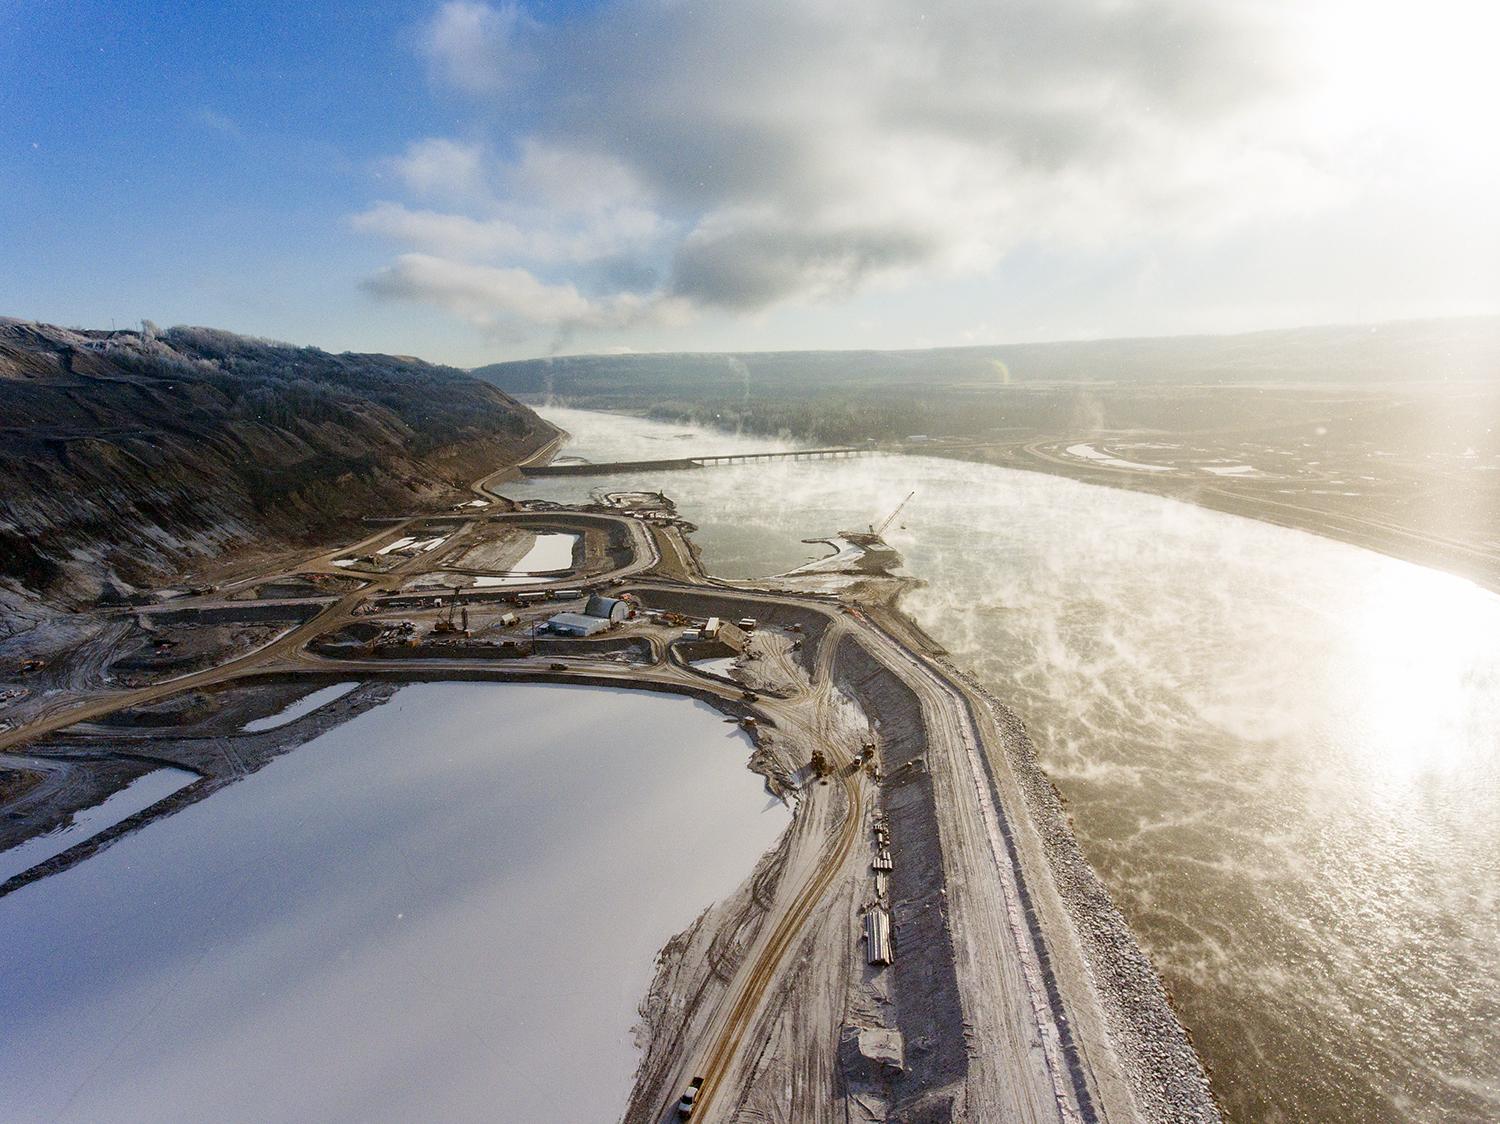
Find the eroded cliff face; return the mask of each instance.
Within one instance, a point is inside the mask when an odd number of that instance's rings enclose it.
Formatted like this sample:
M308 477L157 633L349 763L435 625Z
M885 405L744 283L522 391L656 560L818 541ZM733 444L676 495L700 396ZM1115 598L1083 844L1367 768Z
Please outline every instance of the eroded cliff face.
M502 392L455 369L386 355L334 354L196 328L138 332L81 331L0 318L0 611L0 635L16 630L26 606L69 607L162 584L236 550L275 550L334 539L368 511L397 511L441 502L484 473L520 459L549 440L554 429Z

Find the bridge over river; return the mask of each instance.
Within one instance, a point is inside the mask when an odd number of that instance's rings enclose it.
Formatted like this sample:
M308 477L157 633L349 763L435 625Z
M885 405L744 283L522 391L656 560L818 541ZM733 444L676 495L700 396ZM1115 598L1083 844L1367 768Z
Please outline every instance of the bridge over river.
M790 450L782 452L760 452L737 454L722 454L668 459L614 462L550 464L524 467L523 472L529 477L592 475L641 471L682 470L722 465L776 461L836 459L872 455L883 451L873 448L849 447Z

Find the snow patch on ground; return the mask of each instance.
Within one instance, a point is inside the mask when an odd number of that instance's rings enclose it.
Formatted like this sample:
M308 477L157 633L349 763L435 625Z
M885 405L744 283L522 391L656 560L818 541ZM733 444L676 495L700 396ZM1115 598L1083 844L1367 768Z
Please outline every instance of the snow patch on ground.
M376 554L382 556L392 552L406 547L417 541L414 536L407 536L399 539L376 551Z
M1068 455L1115 467L1139 471L1156 472L1171 472L1175 470L1170 466L1152 465L1117 458L1100 451L1087 444L1075 444L1065 449Z

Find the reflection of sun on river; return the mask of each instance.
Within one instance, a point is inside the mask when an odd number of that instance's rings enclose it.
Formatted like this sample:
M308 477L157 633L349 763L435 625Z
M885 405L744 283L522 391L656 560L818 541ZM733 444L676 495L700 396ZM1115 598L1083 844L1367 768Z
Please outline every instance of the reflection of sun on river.
M1500 598L1453 577L1337 543L1139 493L1093 487L1051 476L929 458L888 457L609 477L607 487L664 490L694 524L710 571L740 577L781 572L820 552L798 541L871 522L917 490L890 539L923 584L905 603L919 622L1024 715L1046 767L1068 799L1082 843L1165 979L1230 1111L1237 1119L1500 1119L1500 744ZM693 440L690 428L570 411L546 411L580 439L570 450L598 461L701 451L782 447L779 443L714 434ZM604 481L552 479L518 487L517 494L579 499Z

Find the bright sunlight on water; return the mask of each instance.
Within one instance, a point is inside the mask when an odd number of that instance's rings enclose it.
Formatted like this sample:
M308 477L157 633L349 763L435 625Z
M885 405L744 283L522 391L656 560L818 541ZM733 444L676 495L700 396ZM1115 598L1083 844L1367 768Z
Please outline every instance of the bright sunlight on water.
M708 568L727 577L772 574L825 551L797 540L877 520L913 488L918 493L887 536L923 585L905 603L919 622L1025 717L1046 767L1068 799L1081 841L1159 970L1212 1073L1216 1092L1234 1119L1471 1120L1500 1118L1500 899L1500 598L1457 578L1342 544L1144 494L1094 487L1050 476L923 457L886 457L852 461L785 463L522 485L517 494L580 498L592 487L664 489L697 525ZM545 411L577 437L567 451L596 460L658 455L663 443L696 452L690 428L572 411ZM712 434L713 447L770 448L777 442Z

